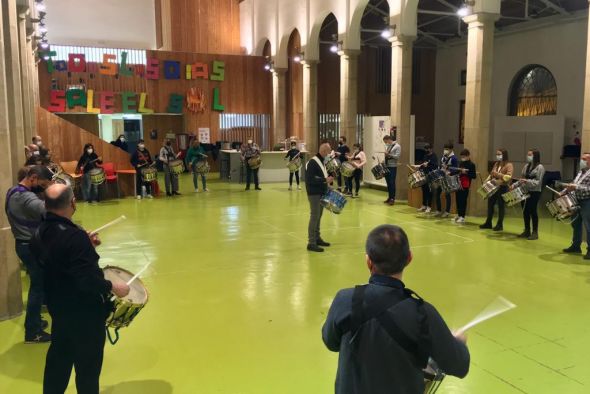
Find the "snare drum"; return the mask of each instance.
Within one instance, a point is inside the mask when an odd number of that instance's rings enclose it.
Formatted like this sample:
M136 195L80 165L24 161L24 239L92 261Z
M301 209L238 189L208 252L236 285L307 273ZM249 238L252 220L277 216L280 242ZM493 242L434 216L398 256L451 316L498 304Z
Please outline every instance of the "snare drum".
M248 166L252 169L259 169L262 163L261 156L256 156L249 159L248 160Z
M196 163L195 171L199 174L203 174L202 175L208 174L210 170L210 166L207 160L202 160Z
M53 177L53 181L58 184L62 184L66 185L70 187L74 187L74 179L69 175L65 173L61 172L62 173L55 174Z
M293 173L297 172L301 167L302 166L302 162L300 157L298 157L294 159L289 161L286 166L292 174Z
M103 168L93 168L95 169L91 169L88 173L90 177L91 183L94 185L99 185L105 182L106 178L106 176Z
M487 180L482 186L478 188L477 193L484 199L486 199L492 196L499 188L499 186L492 180Z
M181 175L184 171L184 164L182 160L173 160L168 163L168 165L169 169L172 174L177 175Z
M157 178L157 169L152 167L148 167L146 168L142 168L141 171L142 179L144 183L148 183L156 180Z
M376 180L379 180L385 177L389 172L388 168L383 164L379 163L372 168L371 171L373 175Z
M138 277L129 285L130 291L128 295L124 298L115 297L114 306L106 321L106 327L115 329L115 339L112 340L109 332L109 340L114 344L119 338L118 330L129 325L148 302L149 295L147 289ZM126 283L134 276L131 272L121 268L113 266L108 266L103 269L105 279L112 281L120 281Z
M350 162L346 161L341 164L341 172L343 176L348 178L353 176L356 169L356 167Z
M427 178L428 183L429 183L432 189L436 188L441 187L441 185L444 180L446 175L444 171L439 169L432 171L428 173Z
M427 367L423 370L424 380L425 385L424 394L432 394L436 393L446 375L439 369L437 364L430 358Z
M508 192L501 195L504 201L505 201L507 206L511 207L529 198L530 196L523 186L519 186Z
M418 188L426 184L427 182L427 177L425 173L421 170L418 170L413 172L408 175L408 182L410 187L413 188Z
M463 190L462 186L461 185L460 176L458 175L454 175L452 176L447 176L442 180L441 184L441 188L444 193L452 193L458 191Z
M569 218L573 216L578 212L580 208L578 204L577 200L574 194L569 193L559 197L552 201L547 203L546 205L551 215L555 218L559 220L563 220Z
M340 171L341 163L338 159L334 158L332 158L325 164L326 170L329 174L333 175L337 175Z
M347 200L343 194L337 191L330 189L327 193L322 196L320 203L323 207L332 212L336 214L340 214L346 204Z

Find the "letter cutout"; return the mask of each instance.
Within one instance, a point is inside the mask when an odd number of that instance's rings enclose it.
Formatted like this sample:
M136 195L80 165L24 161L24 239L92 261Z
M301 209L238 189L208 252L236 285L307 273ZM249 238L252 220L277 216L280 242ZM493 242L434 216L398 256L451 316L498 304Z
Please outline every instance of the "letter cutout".
M180 62L174 61L164 61L164 71L165 79L180 79Z
M49 74L53 73L54 69L54 64L52 58L52 57L57 56L57 55L56 51L39 51L38 54L39 58L45 60L47 63L47 70ZM47 59L44 58L47 57Z
M71 89L66 92L66 97L68 108L72 109L76 106L80 106L85 107L87 106L87 98L84 90L80 89Z
M103 114L113 114L114 112L115 101L114 98L115 97L113 92L111 91L104 91L99 95L101 96L100 105L100 112Z
M214 88L213 91L213 110L223 112L225 109L225 107L219 103L219 99L220 93L219 88Z
M192 78L192 66L187 64L185 68L186 72L186 80L191 80Z
M68 70L67 62L63 60L62 60L55 62L55 70L60 72L64 72Z
M110 54L103 54L103 61L100 67L100 74L113 76L117 74L118 68L116 62L116 55Z
M138 110L139 113L150 114L154 113L154 110L152 109L146 108L146 103L147 93L143 92L140 94L140 98Z
M220 61L214 61L213 64L213 71L210 79L213 81L224 81L225 73L225 63Z
M68 71L71 72L86 72L86 64L85 55L83 54L69 54L68 57Z
M167 108L167 112L170 113L182 113L184 99L183 96L178 94L172 93L170 96L169 100L169 104Z
M94 105L94 91L90 88L87 92L87 106L86 111L87 113L98 114L100 113L100 108L95 108Z
M192 65L192 75L193 79L203 78L204 79L209 79L209 76L208 65L203 63L196 63Z
M125 113L137 113L137 112L136 108L132 108L132 107L136 107L137 103L135 99L136 94L134 92L124 91L125 92L121 92L122 104L122 112Z
M128 53L126 51L122 51L121 56L121 65L120 63L119 71L120 75L125 76L129 76L133 75L133 73L129 68L127 65L127 57Z
M159 60L156 58L148 58L147 62L146 73L146 79L157 80L160 78L160 73Z
M66 112L66 106L65 91L61 90L50 90L50 102L47 109L51 112Z

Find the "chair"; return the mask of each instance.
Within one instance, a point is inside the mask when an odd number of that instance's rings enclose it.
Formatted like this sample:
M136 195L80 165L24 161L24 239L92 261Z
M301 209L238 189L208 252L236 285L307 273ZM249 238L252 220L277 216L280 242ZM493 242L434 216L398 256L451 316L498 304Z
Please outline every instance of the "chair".
M74 182L74 191L79 190L82 176L82 174L78 173L77 172L77 161L69 161L65 162L60 162L59 164L62 168L64 172L73 178Z
M118 180L118 177L115 170L115 166L114 163L110 162L106 162L102 164L102 167L105 172L106 182L107 184L116 183L117 189L117 198L120 198L120 192Z

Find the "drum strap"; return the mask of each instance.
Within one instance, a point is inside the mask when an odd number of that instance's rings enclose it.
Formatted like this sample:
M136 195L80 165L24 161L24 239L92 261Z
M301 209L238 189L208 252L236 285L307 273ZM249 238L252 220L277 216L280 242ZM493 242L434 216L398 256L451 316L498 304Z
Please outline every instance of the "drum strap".
M317 156L314 156L312 160L314 160L319 166L324 176L324 178L327 178L328 176L328 174L324 165L321 161Z
M408 299L416 303L419 317L419 321L420 331L418 335L418 340L411 339L397 324L392 313L388 310L397 304L406 301L400 301L387 295L378 300L376 304L371 306L369 310L363 306L365 292L368 285L356 286L352 298L352 312L350 320L350 331L353 335L349 343L354 344L363 324L375 318L382 327L397 344L407 352L415 365L421 369L425 368L428 362L430 351L429 331L426 313L424 309L424 301L416 293L409 289L405 288L403 290Z

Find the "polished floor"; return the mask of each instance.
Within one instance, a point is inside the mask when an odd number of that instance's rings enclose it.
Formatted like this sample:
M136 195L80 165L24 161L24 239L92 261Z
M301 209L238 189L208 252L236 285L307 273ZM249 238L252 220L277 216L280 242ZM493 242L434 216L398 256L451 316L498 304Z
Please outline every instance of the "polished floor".
M210 193L193 194L188 175L181 180L182 196L171 199L106 201L97 206L79 204L76 220L90 230L124 214L129 220L102 232L101 265L118 265L136 272L148 261L154 262L143 277L150 292L150 302L130 327L121 331L122 337L116 346L107 345L102 378L103 393L138 394L196 393L311 394L332 392L338 354L325 350L319 331L336 290L367 281L368 275L364 262L363 242L371 228L382 223L397 223L407 231L415 257L404 278L407 285L436 306L451 327L460 327L499 294L519 305L516 309L470 331L471 371L466 379L447 378L438 393L507 394L517 393L552 394L590 393L590 264L578 256L566 256L558 252L567 245L572 231L565 225L543 218L539 241L517 240L514 235L522 230L517 210L511 210L503 234L477 230L478 219L468 218L469 224L460 227L447 220L426 219L406 205L383 206L384 192L363 189L360 199L350 201L341 215L325 214L322 227L324 238L334 244L326 254L310 254L305 250L308 209L305 191L288 191L284 184L262 184L263 191L244 192L241 186L211 181ZM0 393L21 394L40 393L46 345L23 345L23 317L0 323ZM68 393L75 393L72 383Z

